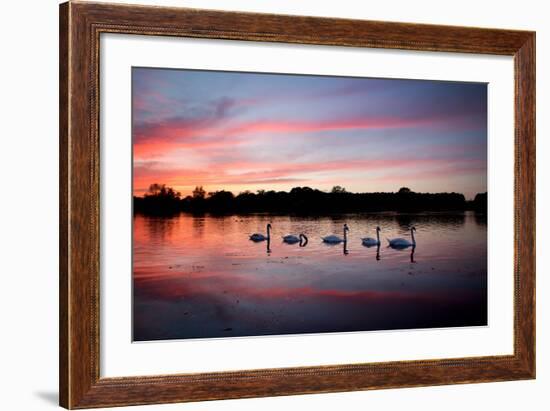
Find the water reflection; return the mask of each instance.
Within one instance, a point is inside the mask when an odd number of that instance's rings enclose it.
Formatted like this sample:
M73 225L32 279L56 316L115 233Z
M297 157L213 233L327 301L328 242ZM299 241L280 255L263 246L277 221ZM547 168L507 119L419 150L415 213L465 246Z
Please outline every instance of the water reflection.
M347 240L343 240L339 242L335 241L333 242L329 242L323 241L323 245L330 249L337 249L341 247L342 253L344 255L348 255L349 253L349 249L347 248L347 244L348 244Z
M459 230L466 222L466 215L470 216L475 213L469 212L464 212L450 213L446 212L436 213L427 213L401 214L395 214L393 217L401 229L401 231L408 231L413 225L424 226L422 227L433 226L444 227L448 230Z
M169 218L137 215L134 219L134 339L147 340L323 332L486 325L487 285L487 228L473 212L450 215L373 213L307 217L278 215L230 216L196 216L182 214ZM361 235L372 231L380 225L382 239L408 236L412 225L417 228L417 246L401 250L388 247L368 247L362 245ZM332 247L321 239L327 233L340 233L345 223L350 229L344 241ZM303 233L309 238L295 247L278 240L288 233ZM268 223L272 224L271 237L261 244L249 240L249 233L264 232Z
M405 244L399 244L391 243L388 245L388 249L389 248L400 251L406 250L410 249L410 262L413 263L417 263L414 259L414 255L415 253L416 247L415 243Z
M478 225L485 226L487 225L487 215L483 213L474 213L475 221Z
M368 243L370 242L365 242L363 238L362 240L362 246L368 249L376 247L376 260L379 261L380 259L380 249L381 245L379 241L378 244Z
M199 237L203 237L204 236L205 224L205 217L197 216L193 218L192 222L193 226L193 230L195 234L195 236Z

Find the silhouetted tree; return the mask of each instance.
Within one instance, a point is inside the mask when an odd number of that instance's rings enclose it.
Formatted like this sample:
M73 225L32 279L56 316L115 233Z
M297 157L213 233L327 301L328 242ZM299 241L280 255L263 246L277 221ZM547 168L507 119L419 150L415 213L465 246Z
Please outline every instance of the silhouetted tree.
M233 210L234 204L234 194L228 191L223 190L210 193L207 199L208 205L208 210L216 212L229 212Z
M401 194L408 194L412 192L410 188L406 187L403 187L399 189L398 193Z
M145 197L153 197L169 199L179 199L181 195L179 192L177 192L170 187L166 187L166 184L161 184L155 183L150 185Z
M153 183L149 186L148 190L143 197L134 197L134 206L135 210L152 214L171 214L180 210L181 210L180 198L181 194L170 187L168 187L164 184Z
M194 199L204 199L206 195L206 193L202 186L196 186L192 193Z
M475 197L473 201L473 205L475 210L479 212L485 212L487 211L488 203L487 198L487 194L486 192L484 193L478 193Z
M337 185L332 188L331 193L335 194L346 193L346 189L344 187Z

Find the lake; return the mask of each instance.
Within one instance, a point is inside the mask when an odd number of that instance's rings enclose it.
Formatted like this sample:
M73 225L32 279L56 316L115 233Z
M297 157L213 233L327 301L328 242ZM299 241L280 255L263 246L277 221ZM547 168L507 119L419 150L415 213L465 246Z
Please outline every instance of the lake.
M315 216L264 215L198 216L182 213L172 217L134 216L133 273L133 341L357 331L445 327L482 326L487 324L487 217L470 212L448 213L406 213L386 212L380 213ZM385 238L403 237L409 239L411 226L416 226L417 247L400 250L388 248ZM320 238L332 234L342 236L344 222L350 227L347 244L327 245ZM282 235L305 233L309 240L305 247L282 243ZM362 245L361 237L376 237L375 227L380 225L382 246L369 248ZM271 241L254 243L248 239L255 232L266 234L266 223L272 223Z

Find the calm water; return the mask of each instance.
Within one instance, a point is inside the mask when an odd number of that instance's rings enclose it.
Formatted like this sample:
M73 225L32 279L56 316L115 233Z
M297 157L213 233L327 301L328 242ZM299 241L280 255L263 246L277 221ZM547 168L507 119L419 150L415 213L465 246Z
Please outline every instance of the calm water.
M487 225L484 217L468 212L452 215L435 213L405 214L391 213L353 214L324 217L272 216L264 215L215 217L184 214L169 218L138 215L134 217L134 341L149 340L354 331L487 325ZM404 237L410 239L408 227L417 227L415 249L396 250L386 247L385 238ZM350 226L346 254L342 245L323 244L320 237L331 234L341 235L344 222ZM301 232L310 237L306 247L282 243L281 236ZM378 252L376 247L368 248L361 244L361 237L376 237L375 228L381 226L383 243ZM247 238L254 232L265 233L269 221L273 226L271 242L254 243Z

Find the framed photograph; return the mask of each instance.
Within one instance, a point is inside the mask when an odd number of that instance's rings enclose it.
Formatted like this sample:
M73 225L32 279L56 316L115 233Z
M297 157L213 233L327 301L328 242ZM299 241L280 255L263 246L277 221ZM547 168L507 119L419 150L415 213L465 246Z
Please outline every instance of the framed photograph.
M70 2L60 5L60 405L70 409L526 379L535 378L535 32L138 6Z

